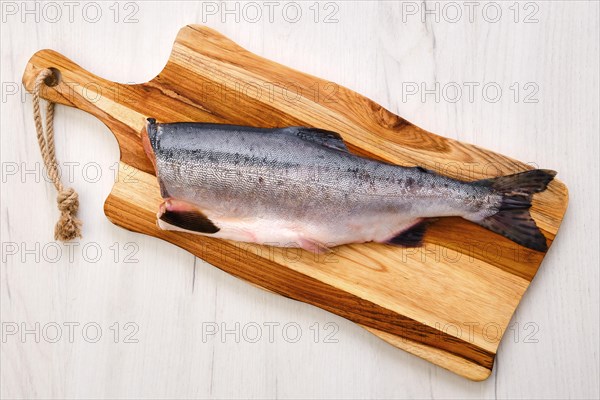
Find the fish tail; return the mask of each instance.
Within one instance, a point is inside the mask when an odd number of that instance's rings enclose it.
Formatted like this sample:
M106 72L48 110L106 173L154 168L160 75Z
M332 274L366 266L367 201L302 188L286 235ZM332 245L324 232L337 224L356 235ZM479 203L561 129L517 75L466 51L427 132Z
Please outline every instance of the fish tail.
M472 184L489 187L503 196L501 203L496 213L481 220L472 221L490 230L506 237L523 246L539 251L547 250L546 239L529 213L533 194L544 191L556 175L556 171L543 169L537 169L511 175L477 181Z

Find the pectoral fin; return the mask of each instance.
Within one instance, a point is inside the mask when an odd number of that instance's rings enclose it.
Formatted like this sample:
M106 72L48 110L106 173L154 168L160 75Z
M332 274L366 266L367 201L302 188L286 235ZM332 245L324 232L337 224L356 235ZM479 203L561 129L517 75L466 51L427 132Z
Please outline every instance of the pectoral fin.
M161 204L158 215L157 216L159 220L159 228L172 231L171 226L183 230L201 233L212 234L217 233L220 229L215 224L193 205L183 201L175 200L168 200Z

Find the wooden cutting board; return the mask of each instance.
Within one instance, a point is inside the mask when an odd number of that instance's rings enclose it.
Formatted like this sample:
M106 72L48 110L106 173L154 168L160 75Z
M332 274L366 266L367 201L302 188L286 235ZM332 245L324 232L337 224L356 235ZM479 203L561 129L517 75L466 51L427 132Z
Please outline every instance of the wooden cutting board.
M482 380L490 375L500 340L521 298L536 273L545 254L527 249L474 224L458 218L442 218L433 224L426 235L424 247L403 249L375 243L339 246L329 255L316 255L302 250L276 248L221 240L190 234L157 230L156 213L161 200L153 169L142 148L140 134L149 116L161 122L193 121L247 125L262 127L311 126L340 132L352 152L406 166L419 165L456 178L474 180L532 169L526 164L478 147L438 136L423 130L366 98L337 84L302 73L252 54L212 29L192 24L180 30L165 68L158 76L144 84L126 85L105 80L83 69L62 55L50 50L38 51L29 61L23 77L24 86L31 92L36 75L42 68L52 67L60 72L60 83L44 89L41 97L89 112L104 122L117 138L121 150L119 179L105 203L104 213L114 223L127 229L161 238L185 249L227 272L265 289L321 308L353 321L392 344L470 379ZM556 179L546 191L535 196L531 214L551 244L556 235L568 203L567 187Z

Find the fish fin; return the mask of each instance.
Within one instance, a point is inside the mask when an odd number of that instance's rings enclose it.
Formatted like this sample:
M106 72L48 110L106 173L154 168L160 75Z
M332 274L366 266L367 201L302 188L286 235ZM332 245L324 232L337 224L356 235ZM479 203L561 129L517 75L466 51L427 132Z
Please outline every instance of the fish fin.
M318 254L328 254L332 250L324 244L315 240L304 238L300 238L299 243L300 247L307 251L312 252Z
M336 132L317 128L299 127L290 127L283 130L304 140L316 143L317 144L344 152L349 152L347 147L340 134Z
M472 221L494 232L502 235L525 247L539 251L546 251L548 247L545 237L529 213L533 194L544 191L557 173L551 170L537 169L516 174L477 181L473 184L490 187L504 195L496 213L481 220L469 219Z
M422 245L423 239L427 229L431 221L422 219L417 222L408 228L391 238L384 242L387 244L394 245L405 247L418 247Z
M500 211L495 214L480 221L473 221L478 224L494 232L504 236L525 247L539 251L547 251L547 246L546 239L530 215L528 209L509 209Z
M166 200L160 207L158 215L159 220L172 226L190 231L212 234L219 232L220 228L218 227L198 209L184 202Z
M557 173L556 171L544 169L537 169L529 171L488 179L479 180L472 183L477 185L490 187L506 195L511 195L530 196L535 193L541 192L545 190L547 186L553 179Z
M434 173L434 171L430 170L420 166L414 166L416 167L412 167L418 170L419 172L424 173Z

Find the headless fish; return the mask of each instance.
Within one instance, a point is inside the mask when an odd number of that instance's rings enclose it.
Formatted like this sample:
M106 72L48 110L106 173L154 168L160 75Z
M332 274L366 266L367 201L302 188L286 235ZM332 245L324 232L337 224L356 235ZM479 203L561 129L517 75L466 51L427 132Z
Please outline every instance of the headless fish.
M199 123L158 123L150 117L143 135L144 148L154 167L164 201L157 212L158 225L161 229L190 232L219 238L284 247L299 247L317 253L338 245L352 243L377 242L409 247L422 245L429 218L459 216L506 237L523 246L540 251L547 250L546 239L529 214L533 194L544 191L555 175L555 171L538 169L501 177L470 182L453 179L419 167L403 167L355 155L349 152L340 135L331 131L302 127L267 129L241 126Z

